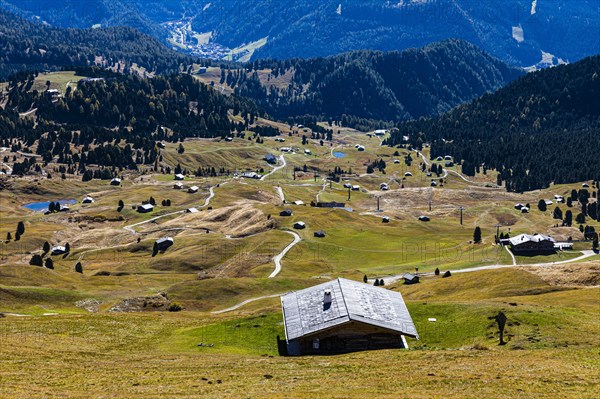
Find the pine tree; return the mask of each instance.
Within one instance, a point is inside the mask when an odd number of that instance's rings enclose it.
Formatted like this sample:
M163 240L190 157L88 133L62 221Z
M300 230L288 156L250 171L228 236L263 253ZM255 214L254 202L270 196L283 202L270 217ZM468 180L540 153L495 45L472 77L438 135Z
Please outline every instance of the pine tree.
M42 267L43 265L43 259L41 255L37 254L35 255L33 255L29 263L30 265Z
M77 262L77 264L75 266L75 272L79 273L83 273L83 268L81 262Z
M572 224L573 218L571 210L567 210L565 213L565 217L564 221L565 225L570 227Z
M18 222L16 233L17 232L21 237L25 232L25 226L23 222L21 221Z
M544 200L542 199L540 199L538 203L538 209L543 212L545 212L547 210L547 206Z
M54 264L52 259L50 258L46 258L44 266L49 269L54 269Z
M50 250L50 244L46 241L43 245L43 253L45 254L49 252Z
M477 226L474 231L473 236L473 241L476 243L481 243L482 237L482 235L481 230L479 226Z
M563 219L563 215L562 210L558 207L556 207L553 213L553 218L556 219L561 220Z

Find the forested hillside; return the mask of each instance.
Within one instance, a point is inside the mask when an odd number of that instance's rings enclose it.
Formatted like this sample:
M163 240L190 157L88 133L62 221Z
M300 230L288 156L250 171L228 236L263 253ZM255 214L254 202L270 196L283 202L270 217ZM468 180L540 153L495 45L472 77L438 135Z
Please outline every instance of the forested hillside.
M157 158L156 140L164 140L176 142L186 137L223 137L252 123L259 112L254 104L234 96L226 97L185 74L145 79L132 75L122 75L95 68L83 68L77 71L80 75L95 77L80 81L75 89L68 88L63 96L56 96L46 91L29 90L33 81L33 76L18 84L11 83L6 108L0 115L0 126L2 130L3 146L10 147L16 145L27 148L36 144L36 152L48 161L57 156L61 164L77 165L82 171L89 164L121 168L136 168L136 164L153 164ZM31 118L18 118L18 112L25 112L31 109L35 111L35 127ZM15 164L15 174L26 172L27 166ZM242 117L241 127L231 121L230 115Z
M285 59L297 57L307 58L333 55L349 51L366 49L388 51L420 47L436 41L454 38L467 40L509 64L525 67L540 63L545 52L545 62L557 64L562 60L572 62L600 52L599 33L598 0L490 0L484 1L462 0L319 0L274 1L270 0L85 0L0 0L0 7L60 27L89 28L97 24L104 26L129 26L164 41L168 34L161 23L180 20L191 21L191 28L198 33L212 32L211 42L234 48L266 38L266 43L254 52L251 59L272 58Z
M173 19L181 15L181 12L169 12L171 6L175 6L178 11L182 2L178 0L155 0L150 2L138 0L82 0L78 1L66 0L0 0L0 7L29 19L40 20L55 27L84 29L99 25L103 27L118 26L130 27L156 38L163 38L167 34L156 21L152 19L152 15L159 15L163 18Z
M522 70L510 67L469 43L461 40L448 40L430 45L422 49L412 49L400 52L357 51L330 57L304 60L297 59L282 61L258 61L248 64L250 70L272 69L270 80L287 73L293 73L290 84L285 89L260 80L258 74L242 70L222 72L222 82L235 88L237 94L254 99L272 115L282 118L308 114L328 118L342 119L350 117L395 121L440 114L459 104L499 88L523 74Z
M215 35L214 40L231 47L268 37L267 43L253 54L252 59L326 56L359 49L390 50L401 50L451 38L460 38L471 42L506 62L523 67L533 65L542 59L542 51L571 62L598 53L600 20L597 0L492 0L484 1L462 0L407 0L393 1L371 0L306 0L292 1L252 0L214 0L201 5L211 4L199 10L193 22L194 30L201 32L213 31Z
M439 117L398 124L399 132L388 140L387 144L394 145L402 143L402 137L408 135L413 145L419 147L425 142L431 142L431 157L451 155L457 160L463 160L462 170L465 174L472 175L481 167L500 171L498 182L504 182L509 191L523 191L547 187L552 183L571 183L600 177L600 55L573 64L540 71L523 77L493 94L488 94L466 105L461 106Z
M0 9L0 80L15 72L27 70L54 70L64 66L87 66L104 60L106 65L111 66L118 62L125 62L125 69L135 63L150 72L165 73L178 71L181 64L191 62L188 57L168 49L155 39L140 33L132 28L122 27L95 29L67 29L53 28L43 24L30 22Z

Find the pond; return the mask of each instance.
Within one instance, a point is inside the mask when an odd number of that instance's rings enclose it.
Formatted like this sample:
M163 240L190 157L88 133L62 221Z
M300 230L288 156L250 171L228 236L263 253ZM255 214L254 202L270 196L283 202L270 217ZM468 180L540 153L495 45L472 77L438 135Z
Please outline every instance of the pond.
M24 207L28 209L36 212L45 211L47 210L51 201L47 201L49 202L37 202L23 205ZM76 203L76 200L72 199L68 199L70 200L59 200L58 202L62 205L71 205Z
M347 157L346 156L346 154L342 152L333 152L334 157L339 158Z

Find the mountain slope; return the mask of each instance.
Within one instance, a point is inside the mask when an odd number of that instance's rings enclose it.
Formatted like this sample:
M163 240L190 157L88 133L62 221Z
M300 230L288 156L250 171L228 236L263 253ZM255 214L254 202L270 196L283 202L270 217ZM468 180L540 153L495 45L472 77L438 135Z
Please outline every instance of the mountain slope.
M65 90L64 95L56 96L46 91L31 90L34 75L28 75L26 81L9 83L5 109L0 109L0 126L3 140L16 138L30 146L37 141L37 153L49 161L54 156L59 156L60 162L71 159L74 147L78 147L78 154L73 158L75 162L124 168L135 168L136 164L152 164L157 158L156 140L180 141L187 137L226 137L236 126L231 119L238 116L243 125L261 114L254 104L244 99L223 95L186 74L159 76L149 79L130 74L125 75L97 68L76 68L77 75L96 79L83 79L74 87L70 86ZM14 174L26 173L30 164L15 165ZM19 113L24 113L30 109L35 109L34 119L19 117ZM123 139L127 145L120 145ZM2 144L10 145L8 140Z
M523 191L547 187L552 183L571 183L589 179L599 180L600 176L600 159L598 153L600 139L600 56L595 56L570 65L561 66L526 75L494 93L486 95L470 103L459 107L439 117L398 124L399 133L393 135L386 144L395 145L402 142L402 136L409 135L414 146L419 146L426 141L431 141L431 157L451 155L457 160L463 160L463 172L471 176L479 166L500 171L499 182L504 181L508 190Z
M268 43L254 53L253 59L272 57L279 58L325 56L358 49L397 50L423 46L432 42L452 38L461 38L471 42L499 58L514 65L529 66L540 61L543 51L572 62L600 52L598 33L600 22L597 0L568 1L564 0L499 0L480 2L469 0L408 0L392 1L370 0L337 0L281 2L266 0L242 0L234 2L217 0L197 16L194 23L195 31L214 31L214 40L232 47L268 36ZM578 40L584 36L590 40Z
M467 40L507 63L525 67L539 63L544 57L545 65L558 63L562 60L572 62L600 52L600 14L597 0L490 0L483 2L468 0L320 0L273 1L269 0L202 0L193 2L180 0L54 0L50 2L39 0L0 0L0 7L19 12L31 18L37 17L55 26L85 28L98 24L105 26L126 25L163 40L169 35L160 23L191 18L194 32L212 32L212 41L233 48L268 37L266 44L253 53L252 59L271 58L318 57L365 49L388 51L424 46L430 43L451 38L459 38Z
M401 52L387 52L363 51L347 53L332 57L280 62L260 61L248 64L258 70L267 66L272 70L271 76L277 75L292 74L290 85L284 88L270 85L255 74L250 74L247 79L239 79L232 84L237 94L253 98L271 114L280 118L308 114L337 119L343 115L363 118L385 120L402 120L434 115L444 112L459 104L499 88L523 74L522 70L510 67L467 42L460 40L447 40L419 49L412 49Z
M149 71L158 72L178 71L180 63L189 62L187 57L166 48L155 39L130 28L120 27L97 29L67 29L53 28L43 24L30 22L5 11L0 11L0 79L18 71L38 69L55 69L65 66L81 66L92 65L100 60L95 57L102 57L108 66L117 62L135 63Z

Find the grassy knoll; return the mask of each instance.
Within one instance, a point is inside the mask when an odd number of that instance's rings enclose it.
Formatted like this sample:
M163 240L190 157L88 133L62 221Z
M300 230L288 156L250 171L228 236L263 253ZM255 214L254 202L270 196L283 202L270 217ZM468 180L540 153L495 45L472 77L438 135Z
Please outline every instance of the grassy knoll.
M178 313L114 314L7 317L0 319L2 397L73 397L105 395L132 398L152 398L158 394L180 397L312 397L326 395L338 398L354 398L369 396L419 398L441 397L479 398L487 395L496 397L553 398L557 396L569 398L589 397L600 380L600 365L596 354L598 308L589 302L598 295L598 289L551 290L543 281L522 271L488 271L442 279L427 279L417 286L390 287L403 293L420 334L420 341L410 340L411 351L391 350L322 357L282 358L277 356L276 337L284 335L276 298L240 309L239 313L216 315L186 311ZM507 346L497 347L496 327L489 318L502 309L508 315ZM217 295L227 289L239 290L242 284L256 284L235 279L213 290L217 297L212 302L225 305ZM299 283L290 281L288 285L257 288L261 292L286 288L297 288ZM172 294L189 296L201 291L190 286ZM29 376L34 372L41 376L33 381Z
M76 76L74 71L59 71L61 72L40 73L35 79L31 90L43 91L47 89L47 82L50 82L50 89L56 89L63 95L68 87L76 88L79 81L85 77L81 76Z

